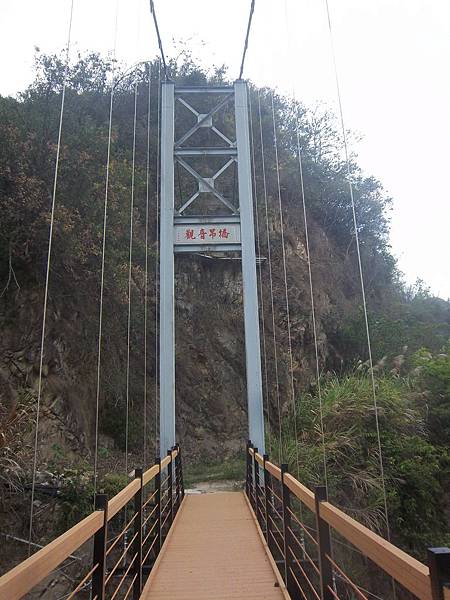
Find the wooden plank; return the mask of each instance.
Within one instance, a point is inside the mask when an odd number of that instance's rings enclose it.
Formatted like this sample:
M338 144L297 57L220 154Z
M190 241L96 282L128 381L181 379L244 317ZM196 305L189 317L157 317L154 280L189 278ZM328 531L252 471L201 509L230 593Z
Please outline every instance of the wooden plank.
M40 582L101 528L103 524L104 515L103 511L95 511L66 532L8 572L0 578L0 599L17 600L21 598Z
M141 593L141 598L145 597L145 595L149 593L152 583L157 573L158 567L162 560L166 552L172 536L175 530L176 525L181 518L182 511L185 504L186 496L182 502L178 511L176 515L173 523L169 531L161 549L150 572L150 574Z
M286 485L293 494L308 507L311 511L315 513L315 500L314 493L312 492L291 475L289 474L285 474L284 479Z
M343 512L327 502L321 502L320 507L320 515L327 523L358 549L403 586L421 600L432 600L431 584L428 567L412 557L350 517Z
M267 556L275 575L280 589L282 593L285 600L290 600L290 597L283 579L270 550L267 544L266 539L257 519L249 500L245 493L244 496L245 499L253 519L255 526L257 530Z
M283 600L289 599L283 593L255 525L254 518L241 492L225 492L221 493L190 495L186 496L180 518L172 529L163 554L153 569L142 593L141 600Z
M270 474L276 478L277 480L281 481L281 469L272 463L270 462L266 462L266 468Z
M129 484L108 502L108 521L112 519L119 511L122 508L127 504L139 489L141 483L139 479L135 479Z
M159 465L154 465L143 474L143 485L147 484L158 474L159 470Z
M252 455L252 458L254 454L254 450L251 446L250 448L249 446L248 451L251 457Z

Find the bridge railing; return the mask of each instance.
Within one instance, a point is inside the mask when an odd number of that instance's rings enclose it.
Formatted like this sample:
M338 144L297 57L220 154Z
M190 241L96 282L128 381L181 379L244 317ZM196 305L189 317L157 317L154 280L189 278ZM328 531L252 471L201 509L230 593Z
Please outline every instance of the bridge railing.
M428 550L429 566L425 565L352 518L328 501L325 487L320 486L311 491L291 475L286 464L279 466L269 461L268 455L262 455L249 442L247 448L246 493L269 549L279 567L291 599L343 600L349 598L367 600L386 597L383 593L398 599L415 598L422 600L450 600L450 566L450 548L433 548ZM366 589L361 580L361 569L354 568L355 559L348 560L349 552L358 554L362 559L365 572L369 569L372 590L374 585L377 595Z
M176 445L168 451L167 456L158 460L149 470L136 469L134 480L110 500L103 493L95 496L95 510L77 524L0 578L0 598L14 600L22 598L56 569L60 567L75 552L87 543L91 543L92 560L91 567L83 574L78 573L76 587L64 596L65 600L71 600L80 594L90 592L91 600L103 600L117 598L140 598L144 580L152 567L184 498L184 487L180 446Z

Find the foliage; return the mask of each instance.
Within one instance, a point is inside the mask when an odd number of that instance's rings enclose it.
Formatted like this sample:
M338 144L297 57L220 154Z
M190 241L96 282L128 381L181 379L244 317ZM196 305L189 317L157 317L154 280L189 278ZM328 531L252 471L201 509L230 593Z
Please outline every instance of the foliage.
M100 421L102 425L102 431L114 439L117 445L121 450L125 450L126 444L126 438L128 437L128 450L135 448L140 448L142 444L142 438L143 434L142 427L142 420L134 413L129 414L128 425L128 436L126 435L126 431L122 403L113 404L107 401L103 407L100 416Z
M8 394L9 385L0 372L0 383L2 387L0 394L0 482L1 498L8 491L19 492L23 490L23 484L25 465L24 455L26 450L21 439L24 432L30 430L30 421L34 416L34 409L35 395L31 390L26 388L20 389L11 404L5 403L5 398Z
M157 116L159 77L157 61L128 72L108 58L91 53L81 56L68 68L52 253L51 298L71 297L76 305L83 306L83 322L87 325L84 345L96 353L97 303L100 279L110 96L114 68L115 74L107 221L104 328L108 352L103 354L105 429L123 446L122 435L113 420L120 410L123 417L126 396L124 378L120 376L126 360L122 342L126 337L126 321L128 297L128 263L131 180L133 157L133 118L135 85L138 96L136 134L133 259L131 299L142 298L144 282L146 181L150 181L149 200L152 207L156 204L157 164ZM41 54L38 50L35 61L35 81L16 99L0 97L0 192L0 280L12 285L14 280L42 286L44 278L62 88L65 68L61 56ZM335 116L319 107L310 109L275 94L274 104L281 170L282 199L290 219L300 219L302 214L301 198L298 192L297 129L302 147L306 191L311 217L334 243L344 259L356 260L346 168L342 153L343 140ZM379 293L393 282L395 268L387 242L389 198L378 181L364 175L352 156L351 171L363 254L377 274L369 293ZM223 65L208 71L199 67L190 53L182 48L179 58L170 64L171 75L181 84L229 83ZM134 304L131 358L133 369L130 397L137 398L136 415L141 407L143 371L140 349L143 343L143 313ZM263 136L268 164L273 163L272 90L264 89L260 91ZM256 97L257 89L252 90L252 115L257 185L261 187L261 147ZM275 222L277 202L277 177L271 168L267 175L269 213ZM152 108L150 119L150 162L147 167L147 111L149 100ZM157 221L155 211L151 210L148 237L155 240ZM279 232L275 227L273 245L279 249ZM148 288L154 290L153 273L149 273ZM86 297L96 301L85 303Z
M404 289L399 289L394 293L384 299L382 304L369 311L368 315L371 340L374 353L374 360L379 360L383 357L391 358L402 353L407 349L410 355L423 346L433 351L439 350L446 342L450 335L450 302L432 296L419 279L415 285ZM335 341L341 352L346 358L348 364L357 359L367 356L367 341L364 314L361 306L359 311L348 317L335 334Z
M83 469L71 469L64 472L61 479L61 493L59 505L61 511L61 515L58 525L61 532L68 529L89 514L93 509L93 498L94 490L92 482L92 473Z
M93 511L94 494L93 475L90 469L81 468L65 470L60 476L60 499L58 503L61 513L58 525L61 532L66 530L75 524ZM107 474L98 481L98 492L106 494L109 499L113 497L128 484L128 480L125 475L115 474Z
M132 284L130 301L143 296L144 284L146 182L150 182L149 200L152 208L148 224L150 240L156 239L157 134L158 122L156 109L151 112L150 163L147 170L147 106L158 106L159 73L157 61L128 73L109 58L91 54L80 56L68 71L52 253L51 302L69 299L82 313L86 356L96 356L110 95L114 66L115 77L107 222L103 363L100 429L124 448L125 380L128 285L128 262L135 84L138 94ZM383 501L371 381L362 371L348 373L349 366L366 357L365 320L361 310L355 239L342 136L334 115L320 107L311 109L277 95L271 90L253 88L251 98L256 190L266 183L274 259L280 254L280 230L277 221L278 184L274 168L267 168L267 181L262 181L260 126L256 94L261 98L262 135L268 166L274 164L272 96L276 122L285 228L292 232L292 249L304 240L297 149L297 131L300 137L305 187L311 228L319 232L311 241L313 254L323 250L324 241L330 243L323 276L332 279L333 264L342 264L340 304L329 292L330 313L321 315L329 345L341 357L344 376L324 379L322 391L325 444L330 490L334 501L374 528L383 531ZM438 354L450 333L450 304L432 296L420 283L413 289L404 288L388 243L390 199L377 179L365 176L352 155L350 165L362 259L365 267L367 300L375 359L393 358L408 346L409 355L425 345L431 353L421 350L414 357L417 372L406 379L401 368L391 377L383 373L376 379L381 435L391 523L396 539L415 552L431 539L437 544L443 524L443 482L449 469L441 440L450 440L449 383L450 379L449 348ZM15 277L20 285L43 288L64 67L61 57L36 54L35 80L17 99L0 97L0 288L6 304ZM293 414L286 418L285 447L293 465L299 453L299 476L310 485L323 481L321 424L317 393L304 395L297 405L299 440L293 438ZM130 382L129 448L141 442L143 369L143 316L141 304L132 311L131 361L133 376ZM80 469L65 474L62 492L63 521L65 528L92 510L92 478ZM181 84L227 83L227 72L222 66L206 72L185 49L170 65L172 76ZM192 468L187 480L242 476L243 464L232 461L219 468L214 464ZM111 494L124 482L111 476L102 484ZM274 269L274 291L282 280ZM148 290L156 287L150 272Z
M298 451L300 479L311 486L324 482L324 454L326 458L328 487L332 501L371 528L385 534L383 491L372 385L371 378L363 373L354 372L339 379L334 376L323 381L321 391L323 426L323 438L318 394L305 394L297 403L297 428L301 433L296 445L294 436L293 415L289 415L283 424L285 452L291 465L296 465ZM439 544L445 536L445 484L450 468L447 452L431 443L427 436L426 425L415 405L414 394L408 382L400 378L383 375L376 378L376 396L389 518L395 541L416 554L423 552L427 544Z
M413 363L416 367L414 374L415 382L420 391L418 402L421 408L429 428L430 436L434 443L450 448L450 341L437 353L433 354L423 347L413 356Z

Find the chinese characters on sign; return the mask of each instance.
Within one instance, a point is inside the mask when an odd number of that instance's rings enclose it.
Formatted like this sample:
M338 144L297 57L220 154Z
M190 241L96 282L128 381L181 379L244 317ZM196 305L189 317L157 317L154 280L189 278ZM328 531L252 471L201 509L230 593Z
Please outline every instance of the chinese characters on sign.
M240 243L240 224L232 223L230 224L198 224L175 225L175 244L199 244L199 245Z
M198 238L203 241L206 239L213 239L217 237L224 240L229 238L230 234L226 227L217 230L217 228L211 228L207 230L202 227L198 232ZM185 232L185 236L186 240L192 240L196 239L195 230L190 228L186 228Z

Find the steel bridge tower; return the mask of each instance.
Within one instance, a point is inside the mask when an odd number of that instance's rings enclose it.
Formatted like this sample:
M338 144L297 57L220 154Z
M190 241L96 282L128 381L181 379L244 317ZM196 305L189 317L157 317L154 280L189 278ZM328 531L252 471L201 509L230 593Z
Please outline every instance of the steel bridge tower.
M174 266L175 254L205 252L240 253L242 266L249 437L262 453L265 449L256 264L249 131L248 94L246 81L237 80L232 87L180 87L169 81L162 83L161 120L161 177L160 258L160 451L162 457L175 443L175 304ZM191 188L186 197L175 198L175 166L191 179ZM221 185L223 177L237 167L238 202ZM192 119L192 126L186 131L178 131L181 111ZM201 111L196 108L201 102L207 107ZM228 111L228 118L223 118L224 111ZM200 175L206 169L208 176Z

